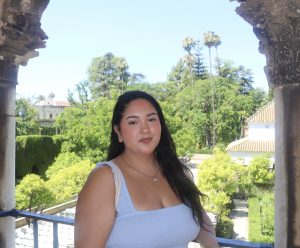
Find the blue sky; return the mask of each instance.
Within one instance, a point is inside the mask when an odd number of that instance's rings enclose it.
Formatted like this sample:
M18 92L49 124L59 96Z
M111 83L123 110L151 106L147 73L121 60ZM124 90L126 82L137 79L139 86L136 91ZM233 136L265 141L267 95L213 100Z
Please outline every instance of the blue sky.
M189 36L202 41L204 33L211 30L221 37L222 43L218 50L220 59L233 61L235 65L242 65L254 72L255 87L267 89L268 85L263 69L265 65L265 56L258 52L258 40L255 36L250 25L235 13L235 9L238 4L227 0L183 0L185 1L157 0L146 1L140 0L112 0L108 1L98 0L83 1L79 0L51 0L42 17L42 28L49 37L46 48L39 50L40 56L29 61L27 67L20 66L17 90L18 96L32 97L40 94L48 96L50 92L54 92L57 100L67 99L67 89L74 90L74 85L87 78L86 71L93 57L101 56L108 52L112 52L116 56L124 56L128 64L130 72L143 73L149 82L166 81L167 75L179 59L185 55L182 45L183 39ZM205 58L208 58L208 49L204 46L202 51Z

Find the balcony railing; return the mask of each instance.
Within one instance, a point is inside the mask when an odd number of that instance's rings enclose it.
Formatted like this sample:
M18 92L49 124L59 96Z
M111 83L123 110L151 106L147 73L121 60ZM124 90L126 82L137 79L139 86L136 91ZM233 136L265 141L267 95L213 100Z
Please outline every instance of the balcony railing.
M22 217L26 217L24 218L32 219L33 223L33 234L34 248L39 248L38 231L38 221L42 221L51 222L53 225L53 248L59 248L58 231L58 224L61 224L74 226L74 219L62 217L60 217L53 215L36 213L24 211L14 209L9 211L0 211L0 217L15 217L13 218ZM220 246L222 247L241 248L273 248L273 245L269 244L249 242L231 239L217 238Z

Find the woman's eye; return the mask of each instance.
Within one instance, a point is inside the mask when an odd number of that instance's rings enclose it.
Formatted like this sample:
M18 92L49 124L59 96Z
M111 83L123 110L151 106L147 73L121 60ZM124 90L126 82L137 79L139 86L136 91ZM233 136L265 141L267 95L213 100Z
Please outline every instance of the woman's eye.
M150 122L158 120L154 117L149 119Z
M128 123L129 125L133 125L137 124L137 121L129 121Z

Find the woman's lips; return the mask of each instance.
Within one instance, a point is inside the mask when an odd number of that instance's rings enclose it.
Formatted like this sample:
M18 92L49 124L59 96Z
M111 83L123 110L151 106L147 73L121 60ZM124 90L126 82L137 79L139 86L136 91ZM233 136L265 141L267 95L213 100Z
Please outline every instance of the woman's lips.
M140 142L144 143L147 144L145 143L150 143L152 139L153 138L144 138L140 140Z

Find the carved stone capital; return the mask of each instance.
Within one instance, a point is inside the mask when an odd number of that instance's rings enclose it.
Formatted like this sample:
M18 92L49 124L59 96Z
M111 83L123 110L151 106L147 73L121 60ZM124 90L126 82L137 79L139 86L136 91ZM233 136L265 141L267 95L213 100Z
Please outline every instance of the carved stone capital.
M25 65L30 58L38 56L38 52L34 50L40 48L45 48L45 41L48 37L42 29L40 21L42 14L49 2L49 0L6 0L3 5L1 14L0 27L0 55L2 59L14 57L14 63L18 65L20 64Z
M236 10L238 14L253 26L253 30L259 41L259 51L266 56L267 65L265 67L265 71L270 87L275 87L280 85L300 83L300 0L244 0Z

